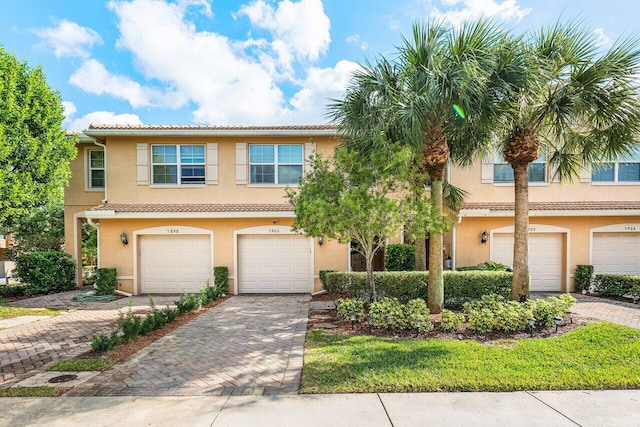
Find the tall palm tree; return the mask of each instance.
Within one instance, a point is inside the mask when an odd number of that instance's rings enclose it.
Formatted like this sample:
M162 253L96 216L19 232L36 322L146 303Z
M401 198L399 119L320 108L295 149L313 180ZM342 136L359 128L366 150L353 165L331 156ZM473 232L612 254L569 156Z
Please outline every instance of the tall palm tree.
M617 42L608 51L601 54L594 33L572 23L564 25L558 24L531 34L523 39L511 58L515 67L520 70L508 91L497 91L501 112L500 122L496 124L498 140L504 159L513 167L515 193L514 270L512 300L522 300L529 297L528 236L528 166L544 152L556 176L563 180L578 176L580 168L599 159L610 159L632 151L637 146L640 114L640 103L638 97L638 68L640 56L636 39L628 39Z
M503 81L499 49L509 39L504 32L488 21L479 21L474 23L467 23L458 29L452 29L437 23L414 25L412 39L404 39L396 61L392 62L381 57L373 65L368 63L354 75L343 100L335 101L329 108L329 114L345 138L345 144L363 151L373 150L381 144L396 143L413 147L415 176L419 180L428 175L431 180L431 196L434 206L439 212L443 212L443 183L445 179L445 167L450 157L456 163L469 163L489 142L490 126L497 116L493 92ZM429 247L429 266L428 303L431 312L440 313L444 302L442 237L443 229L431 233ZM418 245L417 258L424 259Z

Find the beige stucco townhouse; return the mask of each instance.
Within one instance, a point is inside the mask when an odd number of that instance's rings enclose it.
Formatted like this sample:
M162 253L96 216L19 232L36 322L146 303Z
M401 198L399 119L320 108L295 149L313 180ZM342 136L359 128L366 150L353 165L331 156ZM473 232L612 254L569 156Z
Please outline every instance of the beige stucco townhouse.
M339 141L334 126L284 126L238 127L98 125L84 131L78 143L78 156L72 163L72 177L65 193L66 248L78 262L81 258L81 227L84 221L99 228L98 260L100 267L116 267L120 290L136 294L176 293L197 290L217 266L228 266L232 293L307 293L320 290L319 271L357 269L349 247L328 239L314 239L292 232L293 212L285 197L285 187L294 185L309 168L308 157L313 152L330 153ZM530 266L533 290L569 290L576 264L594 264L597 272L617 272L640 274L640 156L584 171L578 183L566 184L553 181L543 157L530 170L531 189ZM490 259L511 265L512 257L513 207L513 178L509 167L495 157L466 169L449 168L449 181L469 192L467 203L451 216L455 225L445 238L445 257L450 255L452 267L479 263ZM392 242L402 241L400 233Z

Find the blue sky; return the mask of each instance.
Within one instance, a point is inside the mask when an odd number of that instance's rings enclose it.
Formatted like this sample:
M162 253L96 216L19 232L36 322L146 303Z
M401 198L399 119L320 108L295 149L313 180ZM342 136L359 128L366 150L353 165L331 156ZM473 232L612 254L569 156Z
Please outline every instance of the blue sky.
M597 1L577 0L243 0L0 0L0 45L33 66L41 64L52 87L61 93L67 117L63 125L70 130L82 130L92 123L248 125L305 124L323 123L328 98L339 98L357 64L381 54L392 56L403 34L410 34L412 22L440 19L455 25L464 20L487 16L520 33L562 20L578 18L600 38L603 48L623 36L640 35L640 25L635 2L624 0Z

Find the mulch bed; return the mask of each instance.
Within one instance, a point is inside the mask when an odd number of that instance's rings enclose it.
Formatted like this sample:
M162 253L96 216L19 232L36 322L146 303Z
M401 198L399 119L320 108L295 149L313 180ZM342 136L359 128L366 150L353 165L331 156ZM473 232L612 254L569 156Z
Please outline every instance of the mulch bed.
M366 322L353 325L347 321L342 321L337 318L337 310L310 310L307 327L311 330L317 323L332 324L335 328L325 330L329 333L333 332L348 335L363 335L387 338L440 339L463 340L473 340L484 343L490 343L494 341L532 338L529 331L508 332L496 331L489 333L480 333L466 329L467 324L463 324L458 332L446 332L439 329L440 315L431 315L430 318L434 325L434 329L429 332L416 334L416 331L405 330L369 328ZM593 321L589 318L574 315L572 324L566 317L555 333L555 326L541 329L534 328L533 338L547 338L561 335ZM313 297L312 301L328 301L336 298L328 298L323 294L324 298L320 300ZM315 318L315 316L323 316L324 318Z
M97 353L92 350L90 350L77 356L76 358L83 359L106 359L111 360L117 363L125 359L149 345L181 326L189 322L209 309L218 305L232 296L228 295L214 301L199 309L189 312L177 317L175 321L166 325L161 328L157 329L146 335L140 335L136 340L127 342L119 345L105 353Z

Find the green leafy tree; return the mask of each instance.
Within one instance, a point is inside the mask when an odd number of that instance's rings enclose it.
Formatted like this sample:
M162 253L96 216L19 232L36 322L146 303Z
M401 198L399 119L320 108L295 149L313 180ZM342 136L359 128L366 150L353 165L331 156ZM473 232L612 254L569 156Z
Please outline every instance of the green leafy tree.
M412 184L419 198L427 175L430 179L430 193L436 211L442 212L446 195L455 209L465 195L459 190L445 184L445 168L449 159L458 164L466 165L483 153L491 141L491 129L497 115L495 98L492 91L499 88L509 70L503 58L509 50L506 46L509 39L506 33L486 20L473 23L467 23L457 30L435 23L413 26L413 38L405 39L394 62L381 57L373 64L367 63L354 75L343 100L336 100L329 108L329 115L338 125L347 146L362 153L368 153L388 144L398 144L412 148L413 157L411 177L417 181ZM443 229L430 233L429 256L429 307L432 313L440 313L444 302L443 261ZM416 245L416 269L424 269L426 256L424 246ZM415 232L417 242L424 242L424 237Z
M312 170L303 177L298 189L288 189L287 194L290 202L294 207L296 216L293 226L294 230L301 231L312 237L326 236L342 243L358 242L357 247L366 260L366 269L372 300L377 299L373 274L373 262L374 254L385 245L386 240L399 232L406 221L414 221L421 224L428 224L434 230L443 226L444 219L431 208L429 200L423 197L416 200L394 175L394 152L372 152L370 157L364 157L354 152L337 148L333 157L326 159L314 154L311 159Z
M640 54L636 38L617 41L608 51L602 53L593 32L571 23L566 25L560 24L534 32L518 41L512 50L508 62L513 72L503 87L495 92L500 112L499 120L494 124L504 159L512 166L514 173L515 208L514 251L512 299L521 300L529 297L528 237L529 220L528 213L528 166L543 153L547 156L553 175L561 180L569 180L579 175L580 168L597 162L610 160L629 153L638 148L638 133L640 121L640 103L638 97Z
M64 118L60 95L49 87L41 68L31 68L25 63L20 63L13 54L6 52L0 45L0 223L9 228L14 219L24 214L27 210L51 204L62 200L62 192L70 174L69 162L76 155L75 138L67 135L61 124Z
M6 230L13 236L14 245L6 252L7 257L13 259L20 254L37 251L58 251L62 250L64 243L64 209L62 205L57 204L33 209L24 214L14 218L13 225Z

